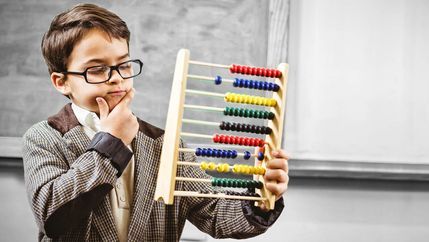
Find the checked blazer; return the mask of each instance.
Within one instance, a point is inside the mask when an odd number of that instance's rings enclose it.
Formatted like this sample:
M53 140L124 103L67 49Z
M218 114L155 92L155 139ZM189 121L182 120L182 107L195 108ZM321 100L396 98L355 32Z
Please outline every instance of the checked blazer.
M29 202L39 229L39 241L119 241L111 209L109 193L116 182L118 171L109 158L95 150L88 150L91 141L87 136L74 114L70 104L67 104L59 113L31 127L23 137L23 154L25 181ZM163 141L163 131L139 119L139 130L131 145L135 161L134 190L128 234L128 241L179 241L186 219L202 231L216 238L245 238L255 236L266 231L279 216L283 208L283 199L278 200L274 211L264 212L245 201L188 197L176 197L173 205L166 205L153 199L158 171L161 149ZM206 173L191 166L182 166L177 168L179 176L210 178ZM186 182L177 182L176 189L184 190L213 190L209 185ZM181 160L195 162L195 155L182 155Z

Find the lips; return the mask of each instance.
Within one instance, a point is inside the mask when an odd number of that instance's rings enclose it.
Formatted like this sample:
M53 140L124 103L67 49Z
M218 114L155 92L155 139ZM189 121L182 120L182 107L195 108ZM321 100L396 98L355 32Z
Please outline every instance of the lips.
M114 91L108 92L109 95L117 96L121 96L127 93L126 92L125 90L118 90Z

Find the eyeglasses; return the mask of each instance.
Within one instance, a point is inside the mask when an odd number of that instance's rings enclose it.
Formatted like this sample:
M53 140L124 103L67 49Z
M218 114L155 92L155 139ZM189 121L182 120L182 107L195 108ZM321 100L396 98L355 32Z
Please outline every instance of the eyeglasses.
M80 75L84 76L86 82L92 84L97 84L106 82L111 79L113 70L116 70L123 79L127 79L132 78L139 75L142 70L143 62L137 59L133 59L135 60L130 60L119 64L114 66L106 66L104 65L88 67L83 72L79 72L65 71L60 73L65 74L71 74Z

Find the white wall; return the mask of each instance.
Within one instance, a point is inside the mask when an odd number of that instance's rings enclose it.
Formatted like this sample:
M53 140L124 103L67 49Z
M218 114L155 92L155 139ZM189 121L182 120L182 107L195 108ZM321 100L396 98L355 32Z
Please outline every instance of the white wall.
M290 69L286 131L286 148L293 158L324 160L387 162L392 163L429 163L429 148L427 140L429 136L429 67L429 1L383 0L323 0L291 0L289 44L289 57Z

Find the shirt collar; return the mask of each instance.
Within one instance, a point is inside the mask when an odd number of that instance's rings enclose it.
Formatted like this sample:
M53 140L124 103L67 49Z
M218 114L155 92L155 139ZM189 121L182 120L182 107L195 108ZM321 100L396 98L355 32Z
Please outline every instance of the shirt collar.
M81 125L90 129L96 132L100 131L100 120L96 114L95 113L85 109L73 103L72 102L71 107L77 119Z

